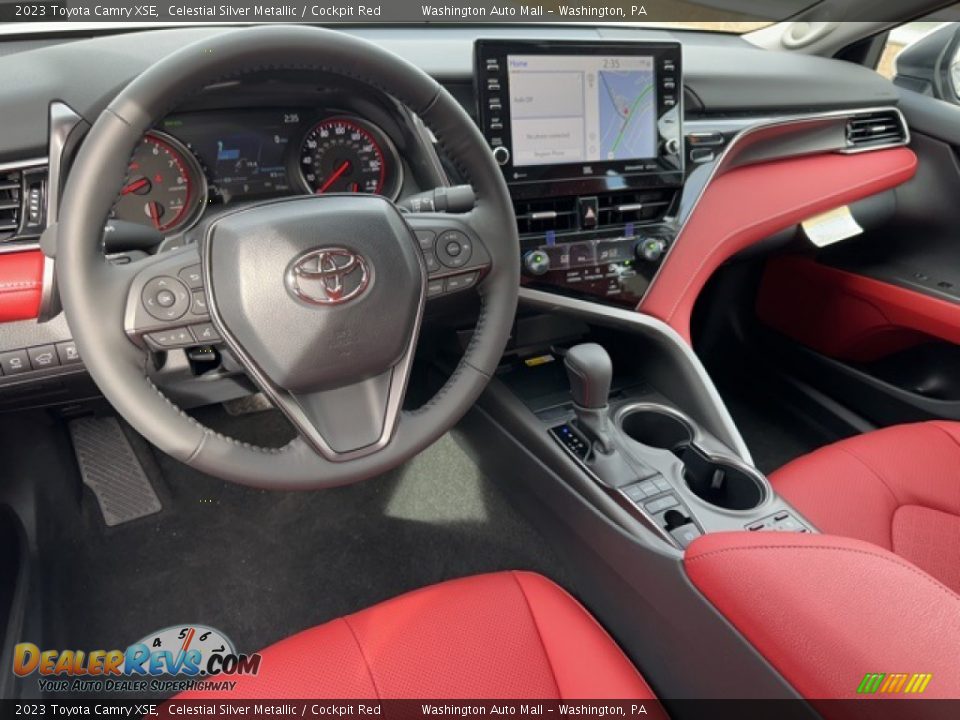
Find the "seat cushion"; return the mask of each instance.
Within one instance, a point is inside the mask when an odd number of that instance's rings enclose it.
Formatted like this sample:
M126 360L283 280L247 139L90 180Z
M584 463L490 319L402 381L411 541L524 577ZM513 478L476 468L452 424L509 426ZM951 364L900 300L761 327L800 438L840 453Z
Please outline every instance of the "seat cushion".
M892 551L926 571L956 592L960 592L960 423L938 421L890 427L838 442L793 461L769 477L774 488L823 532L864 540Z
M460 579L424 588L292 636L263 650L259 675L232 677L238 682L233 692L185 692L176 699L332 698L337 699L430 699L587 698L654 699L650 688L616 644L587 611L566 592L544 577L526 572L504 572Z

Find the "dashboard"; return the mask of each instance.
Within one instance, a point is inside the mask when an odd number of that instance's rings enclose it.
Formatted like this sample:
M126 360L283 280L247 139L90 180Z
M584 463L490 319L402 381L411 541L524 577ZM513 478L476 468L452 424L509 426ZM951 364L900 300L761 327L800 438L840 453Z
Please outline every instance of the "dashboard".
M396 200L403 181L403 161L389 135L379 125L355 114L307 107L303 108L221 110L173 114L164 119L156 129L147 133L132 154L126 178L112 212L112 218L148 226L166 236L182 233L194 225L209 207L301 194L350 193L378 194Z

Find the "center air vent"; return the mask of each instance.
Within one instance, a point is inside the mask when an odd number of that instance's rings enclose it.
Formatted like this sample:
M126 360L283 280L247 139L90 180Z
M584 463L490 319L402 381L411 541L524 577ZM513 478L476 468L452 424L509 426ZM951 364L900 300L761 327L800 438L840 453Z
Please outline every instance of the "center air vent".
M846 130L847 146L849 150L874 149L905 144L907 140L907 131L901 114L894 110L888 110L854 115L847 120Z
M595 229L620 226L630 223L651 223L661 221L674 201L675 191L667 189L653 189L597 194L597 220ZM550 231L560 233L581 230L581 221L578 210L580 197L574 196L514 201L519 235L535 234L540 235Z
M21 170L0 172L0 241L13 237L16 233L20 223L22 180Z

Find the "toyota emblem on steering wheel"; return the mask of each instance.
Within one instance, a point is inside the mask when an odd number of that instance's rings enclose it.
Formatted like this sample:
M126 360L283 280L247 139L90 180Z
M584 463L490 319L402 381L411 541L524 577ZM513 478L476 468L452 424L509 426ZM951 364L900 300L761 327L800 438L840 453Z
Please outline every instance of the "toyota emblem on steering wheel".
M336 305L345 303L361 295L370 285L370 274L366 261L361 255L344 248L321 248L309 251L295 259L286 273L285 280L287 287L297 298L313 304L326 305Z

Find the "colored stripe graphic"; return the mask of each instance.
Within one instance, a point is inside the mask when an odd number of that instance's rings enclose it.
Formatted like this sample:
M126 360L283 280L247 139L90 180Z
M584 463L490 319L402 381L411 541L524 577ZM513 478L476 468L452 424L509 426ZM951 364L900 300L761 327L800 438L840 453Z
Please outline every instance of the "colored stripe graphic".
M866 673L857 688L857 694L919 694L925 691L932 678L932 673L916 673L912 674L902 673Z

